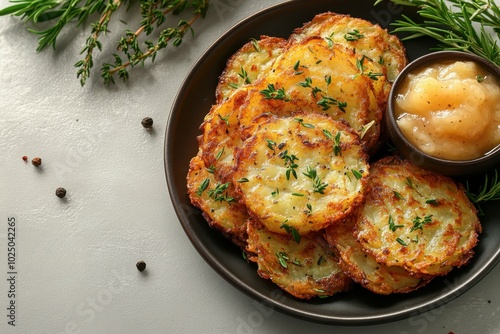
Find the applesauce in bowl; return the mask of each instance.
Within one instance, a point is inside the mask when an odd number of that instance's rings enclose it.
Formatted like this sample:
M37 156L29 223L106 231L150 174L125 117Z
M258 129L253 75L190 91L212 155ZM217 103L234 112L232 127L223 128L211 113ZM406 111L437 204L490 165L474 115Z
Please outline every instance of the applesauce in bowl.
M429 54L415 60L403 70L394 83L389 97L387 121L389 135L396 147L409 159L425 168L449 175L463 175L483 171L500 165L500 71L499 67L478 56L467 53L454 51L443 51Z

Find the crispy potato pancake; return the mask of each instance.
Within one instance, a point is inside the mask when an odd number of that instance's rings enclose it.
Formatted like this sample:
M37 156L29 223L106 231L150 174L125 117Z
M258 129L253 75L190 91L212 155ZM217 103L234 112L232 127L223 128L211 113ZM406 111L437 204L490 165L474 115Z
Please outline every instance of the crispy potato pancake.
M341 46L356 54L350 59L364 76L370 78L375 92L371 100L369 119L374 120L368 133L373 132L379 139L379 143L385 140L387 136L383 119L392 83L408 62L405 48L397 36L389 34L387 30L382 28L378 25L362 19L351 17L347 15L326 12L316 16L302 27L295 29L294 33L289 37L289 42L292 43L316 36L322 37L330 44ZM369 153L373 154L379 150L379 145L374 144L369 147Z
M232 173L235 163L234 150L242 144L242 136L239 123L237 117L237 110L241 102L237 95L244 95L244 91L236 93L228 100L220 104L213 106L205 118L203 123L200 128L203 132L198 138L199 147L201 151L201 156L206 166L211 168L214 172L217 178L223 183L231 181Z
M340 270L334 257L326 242L320 234L303 235L298 242L289 235L277 234L269 231L256 222L250 221L248 225L248 244L249 260L257 263L259 276L270 280L295 297L303 299L308 299L318 296L330 296L349 289L352 285L352 280Z
M481 226L474 207L468 199L462 186L451 179L422 169L396 156L391 156L379 160L371 166L367 194L364 204L360 207L356 220L356 234L364 250L373 256L377 262L392 266L399 266L416 275L445 275L453 269L467 263L473 254L473 248L477 244Z
M199 154L191 159L189 172L187 176L188 194L193 205L201 209L204 217L211 227L218 230L240 247L245 247L247 238L246 231L246 222L249 217L245 207L237 202L235 199L234 189L231 183L220 183L214 176L205 166Z
M230 57L222 74L219 78L218 85L216 89L216 103L220 103L226 99L236 90L254 82L265 75L276 58L282 53L286 46L287 42L285 39L275 37L261 36L259 40L252 40L241 47L234 55Z
M397 76L406 65L407 61L406 50L400 40L394 35L389 34L387 30L382 28L378 25L359 18L354 18L346 15L327 12L316 16L302 27L295 30L290 37L291 41L301 40L313 36L320 36L334 43L342 45L349 49L355 49L356 53L366 57L370 61L365 64L376 69L379 65L383 68L372 72L387 75L388 82L393 82Z
M355 219L349 218L344 221L327 228L325 233L326 239L331 246L338 259L338 264L340 268L356 282L374 293L386 295L394 293L407 293L415 290L430 282L431 278L414 277L402 267L394 266L390 267L376 262L374 258L369 254L365 253L361 245L354 235Z
M366 125L373 121L374 125L370 129L362 138L368 150L376 144L379 136L382 111L376 106L372 111L370 97L372 90L371 80L366 77L358 75L360 71L348 60L352 55L346 50L335 47L329 47L323 39L312 38L290 46L277 59L265 77L259 81L241 88L221 103L213 108L211 118L206 119L204 123L215 122L222 124L219 119L221 115L237 115L236 124L233 120L230 125L240 127L242 140L248 137L258 125L257 118L263 114L269 113L281 116L288 116L295 112L306 110L312 112L328 115L334 119L347 121L359 135L363 133ZM205 154L214 154L214 150L204 146L219 145L211 142L215 135L207 131L208 124L204 124L201 129L205 131L203 142ZM219 138L220 143L229 141L227 139ZM228 129L230 138L235 131ZM213 163L208 161L204 155L204 159L208 165ZM277 95L279 91L283 92L281 96Z
M245 141L237 154L237 161L233 179L236 190L251 216L263 223L266 228L275 233L287 233L281 226L285 223L294 228L301 234L319 230L344 218L362 201L369 167L366 154L361 145L357 134L346 124L323 115L303 112L290 117L280 118L269 116L266 121L262 121L252 137Z
M383 115L382 110L374 95L373 80L364 75L360 75L360 71L355 64L355 55L352 51L336 45L329 45L323 38L311 37L291 44L275 62L264 80L262 90L267 89L270 83L277 89L282 89L287 100L286 104L296 104L296 110L304 110L326 114L337 120L346 120L354 130L361 134L365 126L373 120L376 125L362 137L368 149L374 146L379 136L379 125Z

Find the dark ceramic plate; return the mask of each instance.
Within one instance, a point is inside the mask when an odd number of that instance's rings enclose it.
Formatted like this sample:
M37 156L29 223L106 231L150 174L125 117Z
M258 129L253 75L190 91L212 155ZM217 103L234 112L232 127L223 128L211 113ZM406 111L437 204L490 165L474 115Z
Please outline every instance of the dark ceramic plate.
M412 16L414 12L385 3L373 7L373 0L332 1L296 0L282 3L259 12L236 25L215 42L196 63L182 85L171 111L165 137L165 167L169 192L179 220L187 235L202 257L223 277L237 288L264 304L288 314L312 321L336 324L370 324L387 322L412 316L443 305L465 292L487 274L500 259L500 206L485 207L486 214L482 220L484 230L473 261L466 266L455 270L446 277L436 279L429 285L413 293L402 295L382 296L374 294L360 287L332 298L303 301L282 292L273 283L258 276L254 265L243 260L241 251L208 226L198 210L191 206L186 192L186 177L190 160L197 152L197 139L200 124L214 102L216 84L228 58L240 47L251 38L258 38L261 34L287 38L295 28L310 20L317 14L327 11L348 14L378 23L384 27L404 14ZM426 53L434 45L428 40L420 39L405 43L410 61Z

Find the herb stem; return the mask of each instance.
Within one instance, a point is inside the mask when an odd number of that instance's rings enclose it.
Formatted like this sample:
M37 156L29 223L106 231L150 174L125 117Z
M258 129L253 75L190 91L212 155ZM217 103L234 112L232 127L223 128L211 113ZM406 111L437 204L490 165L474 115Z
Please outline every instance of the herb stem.
M393 23L395 33L402 32L411 34L404 39L410 39L425 36L431 37L440 43L434 50L455 50L472 53L487 59L500 66L500 47L497 43L500 36L500 7L492 0L389 0L398 5L417 7L417 12L425 21L417 23L404 15L402 20L398 20ZM379 4L382 0L377 0L375 4ZM475 27L473 23L479 24Z

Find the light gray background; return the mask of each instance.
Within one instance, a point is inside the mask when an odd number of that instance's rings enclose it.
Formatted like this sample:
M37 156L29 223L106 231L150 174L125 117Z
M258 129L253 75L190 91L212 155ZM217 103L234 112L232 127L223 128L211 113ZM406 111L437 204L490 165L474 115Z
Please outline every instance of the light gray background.
M59 38L57 52L49 49L36 54L36 36L26 31L17 18L0 17L0 333L194 333L372 333L376 334L465 333L499 334L500 292L498 288L499 266L473 288L447 305L415 317L388 324L368 327L346 327L315 324L293 318L262 306L233 287L208 266L190 243L179 224L168 195L163 166L163 142L168 113L183 79L200 55L225 31L242 19L281 0L213 0L207 18L195 24L196 38L188 38L180 49L160 54L155 65L131 71L131 83L105 87L99 80L99 64L111 50L96 58L96 70L87 86L82 88L75 76L74 64L89 32L87 28L64 34ZM7 325L7 220L10 216L17 219L17 310L16 328ZM119 22L110 26L111 32L102 39L107 51L125 26ZM43 158L43 166L38 169L20 159L24 155ZM155 120L154 131L147 131L139 124L146 115ZM60 185L68 190L67 199L62 201L53 194ZM147 261L147 272L139 274L134 265L140 259ZM137 15L120 12L121 19L128 22L137 22ZM0 0L2 9L8 4L8 0Z

